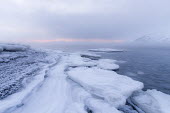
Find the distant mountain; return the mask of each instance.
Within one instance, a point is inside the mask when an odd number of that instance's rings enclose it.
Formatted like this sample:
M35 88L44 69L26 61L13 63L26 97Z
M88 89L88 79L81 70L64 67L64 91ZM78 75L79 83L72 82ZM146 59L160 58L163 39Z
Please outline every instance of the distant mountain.
M134 41L135 43L148 44L170 44L170 35L164 35L158 34L160 35L156 34L158 35L153 34L155 35L145 35L139 38Z

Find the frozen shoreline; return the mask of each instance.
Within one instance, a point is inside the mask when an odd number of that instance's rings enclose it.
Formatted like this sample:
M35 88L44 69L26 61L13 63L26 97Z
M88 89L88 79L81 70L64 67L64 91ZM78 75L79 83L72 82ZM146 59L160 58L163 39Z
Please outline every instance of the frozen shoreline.
M44 71L37 75L28 83L25 84L25 88L19 92L15 93L0 101L0 113L90 113L91 111L94 113L158 113L168 113L170 104L170 95L165 94L155 90L142 91L143 85L142 83L134 80L126 76L117 74L114 70L118 69L119 67L114 60L106 59L98 59L101 57L98 55L87 53L68 53L51 50L49 51L45 51L49 54L48 60L52 61L51 65L47 66ZM21 98L15 98L19 96Z

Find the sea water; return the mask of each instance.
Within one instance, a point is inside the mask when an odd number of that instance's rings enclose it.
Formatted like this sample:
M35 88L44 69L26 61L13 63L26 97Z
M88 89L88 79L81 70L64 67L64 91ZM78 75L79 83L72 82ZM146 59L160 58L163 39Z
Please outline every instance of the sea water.
M105 58L118 60L118 62L117 62L120 66L120 67L119 71L116 71L120 74L128 76L136 80L143 82L145 86L144 89L144 90L149 89L156 89L165 93L170 94L170 48L142 48L134 49L130 48L132 49L128 49L124 52L105 53L100 53L102 56L102 58Z

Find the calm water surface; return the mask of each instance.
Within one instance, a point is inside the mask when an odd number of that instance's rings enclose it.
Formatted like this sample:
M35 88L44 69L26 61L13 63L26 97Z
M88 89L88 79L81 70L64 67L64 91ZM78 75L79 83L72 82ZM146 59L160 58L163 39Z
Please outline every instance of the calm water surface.
M165 93L166 93L170 94L170 49L164 49L158 48L156 49L130 49L125 52L107 53L99 53L101 54L103 58L115 59L120 61L122 61L117 64L121 65L120 66L120 70L117 72L120 74L126 75L136 80L143 82L145 86L144 90L149 89L156 89ZM122 62L123 61L125 61L127 62Z

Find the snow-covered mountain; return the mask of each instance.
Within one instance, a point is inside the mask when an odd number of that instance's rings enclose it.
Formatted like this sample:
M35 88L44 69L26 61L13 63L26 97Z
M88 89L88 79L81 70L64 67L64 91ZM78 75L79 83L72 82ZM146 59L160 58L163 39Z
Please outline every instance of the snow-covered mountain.
M170 35L155 34L151 34L149 35L145 35L139 38L138 38L134 41L135 43L148 44L169 44L170 42Z

